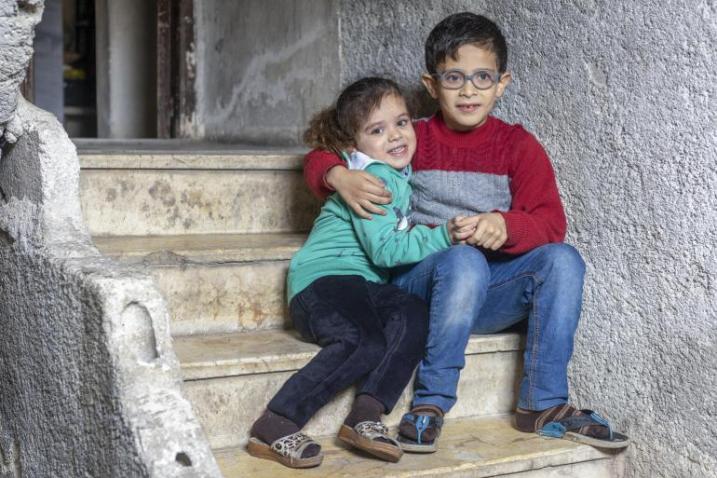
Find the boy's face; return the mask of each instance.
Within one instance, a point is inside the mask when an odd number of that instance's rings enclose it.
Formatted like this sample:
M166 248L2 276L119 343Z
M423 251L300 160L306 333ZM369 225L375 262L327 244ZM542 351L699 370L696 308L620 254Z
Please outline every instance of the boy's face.
M463 86L457 89L448 89L442 86L439 79L428 74L422 75L422 81L431 96L438 101L446 125L451 129L458 131L468 131L476 128L484 124L496 101L501 96L511 80L511 74L507 72L501 75L499 80L487 89L481 90L475 87L472 81L467 80ZM458 48L455 58L448 56L443 63L439 64L437 74L441 74L450 70L458 70L467 77L479 70L487 70L497 74L498 67L496 55L491 51L473 44L467 44Z
M383 98L380 104L370 114L366 121L355 135L356 148L360 151L374 159L382 161L394 168L400 170L409 164L416 149L416 137L404 99L391 93Z

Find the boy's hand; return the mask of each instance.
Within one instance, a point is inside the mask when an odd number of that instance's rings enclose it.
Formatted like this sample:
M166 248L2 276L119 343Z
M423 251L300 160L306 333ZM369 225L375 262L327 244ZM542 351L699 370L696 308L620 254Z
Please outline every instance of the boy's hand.
M507 239L507 230L504 218L500 213L485 213L466 218L463 222L475 224L475 232L465 241L469 244L495 251L501 248Z
M365 219L371 219L371 214L386 215L385 211L375 205L378 204L391 204L391 193L385 187L382 181L369 173L362 171L348 169L342 166L335 166L326 173L326 183L337 192L346 203L356 214Z
M463 216L457 216L448 221L447 226L449 236L453 244L464 244L466 240L474 234L475 230L475 224L468 221Z

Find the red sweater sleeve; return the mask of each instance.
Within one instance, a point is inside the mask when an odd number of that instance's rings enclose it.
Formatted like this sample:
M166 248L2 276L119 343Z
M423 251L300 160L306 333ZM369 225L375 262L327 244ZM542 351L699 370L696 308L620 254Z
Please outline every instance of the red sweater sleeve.
M345 166L345 162L332 152L318 149L314 149L305 155L303 172L305 181L310 190L320 199L324 199L334 191L328 188L324 180L326 174L333 166L341 165Z
M540 143L528 133L518 144L512 159L510 188L512 196L511 210L502 214L506 222L508 238L501 251L510 254L521 254L548 243L563 242L567 225L563 207L559 195L554 172L547 155Z

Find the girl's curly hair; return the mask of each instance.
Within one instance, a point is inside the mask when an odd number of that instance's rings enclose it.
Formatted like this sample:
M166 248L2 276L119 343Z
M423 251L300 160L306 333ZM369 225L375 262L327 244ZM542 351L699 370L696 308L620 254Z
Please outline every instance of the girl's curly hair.
M354 145L356 134L373 110L379 106L383 98L388 95L395 95L403 99L403 95L399 87L394 81L376 77L367 77L354 82L344 89L333 106L323 110L313 116L303 136L304 143L311 148L318 148L337 152Z

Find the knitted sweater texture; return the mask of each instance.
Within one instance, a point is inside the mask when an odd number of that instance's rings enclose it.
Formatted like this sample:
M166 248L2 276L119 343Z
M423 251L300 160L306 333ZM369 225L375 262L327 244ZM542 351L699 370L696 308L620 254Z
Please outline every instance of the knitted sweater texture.
M440 114L414 122L418 141L418 147L412 163L414 173L411 179L413 194L411 201L412 213L411 218L416 224L438 225L457 215L472 215L487 212L499 212L505 219L508 238L500 252L513 255L526 252L544 244L563 241L566 230L566 219L560 199L553 169L546 153L535 137L519 125L511 125L491 116L480 127L468 132L458 132L448 129ZM343 163L338 157L326 151L314 150L306 155L304 163L304 176L311 190L321 198L331 193L324 181L325 174L332 167Z

